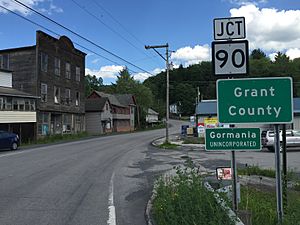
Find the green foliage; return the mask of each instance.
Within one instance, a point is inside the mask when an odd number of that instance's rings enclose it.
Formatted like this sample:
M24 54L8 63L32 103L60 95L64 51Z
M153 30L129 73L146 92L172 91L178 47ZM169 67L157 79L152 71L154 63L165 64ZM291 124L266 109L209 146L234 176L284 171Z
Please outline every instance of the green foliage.
M241 175L255 175L268 177L275 178L275 170L269 169L262 169L257 166L253 166L248 166L244 168L241 169L240 167L238 170L238 174Z
M72 134L58 134L46 136L42 138L37 140L38 141L30 142L23 145L27 146L25 145L40 144L45 144L54 143L62 141L74 140L82 138L87 137L89 136L87 132L80 132L82 133Z
M197 96L197 87L199 87L202 99L216 99L216 76L212 74L212 62L201 62L201 63L189 66L185 68L182 66L174 70L170 71L170 104L181 102L182 105L181 112L183 116L189 116L193 114L195 110L195 100ZM289 76L293 78L294 84L294 96L300 96L300 58L292 60L285 54L278 52L275 57L275 61L273 63L261 49L254 49L250 55L249 67L250 71L248 77L264 77ZM148 87L152 92L154 96L154 109L162 115L165 115L164 107L160 106L165 104L166 94L166 72L162 72L159 74L149 78L144 81L144 85ZM246 76L236 76L236 78L243 78Z
M138 107L139 106L140 124L143 127L147 126L146 125L146 119L145 121L147 109L151 107L152 107L153 101L153 95L150 89L145 86L138 81L134 80L133 76L131 76L127 68L124 68L119 74L117 78L116 84L113 84L111 88L112 88L112 93L117 94L131 94L135 96Z
M155 222L156 225L233 225L234 223L228 216L226 211L217 203L213 193L207 190L204 186L202 180L198 175L196 170L191 168L187 168L183 170L178 168L176 176L172 177L159 179L155 188L156 196L153 203L153 207L152 211Z
M93 76L88 74L88 75L85 76L85 96L88 96L93 90L100 91L103 86L103 79L101 77L97 78L94 74Z
M204 144L205 142L205 138L203 137L188 137L188 136L183 139L183 144Z
M276 195L275 191L267 190L269 191L263 191L256 188L251 187L247 186L241 188L241 202L238 208L245 210L250 210L252 213L252 225L277 225L276 200ZM285 212L283 225L299 225L300 217L300 197L299 192L294 192L290 191L288 194L288 204L287 208Z
M254 175L263 176L267 177L274 178L276 177L276 173L275 170L271 169L262 169L257 166L251 165L253 166L248 166L244 168L239 168L238 170L238 174L241 175L249 175L247 176ZM292 181L296 181L299 179L293 170L289 170L287 173L287 179Z
M175 149L179 146L178 145L170 143L171 142L164 142L163 144L159 145L159 148L166 149Z

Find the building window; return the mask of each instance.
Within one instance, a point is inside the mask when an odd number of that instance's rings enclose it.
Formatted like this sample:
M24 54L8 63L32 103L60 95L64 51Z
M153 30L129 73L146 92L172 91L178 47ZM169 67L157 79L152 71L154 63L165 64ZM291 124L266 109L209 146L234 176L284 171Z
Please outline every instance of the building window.
M55 71L54 70L55 74L55 75L60 76L60 59L56 57L55 58L55 66L54 64L55 69L54 67Z
M81 67L76 67L76 81L80 81L80 70L81 72L80 68Z
M41 83L41 102L47 102L47 84Z
M71 132L71 128L72 118L70 114L64 114L63 123L63 133L69 133Z
M25 101L22 97L21 99L18 99L18 110L21 111L25 111Z
M0 68L3 69L7 69L8 71L9 67L9 54L4 54L0 55Z
M47 113L39 113L38 116L38 134L43 135L48 135L49 133L49 114Z
M12 110L12 98L10 97L6 97L8 98L4 98L3 101L3 110L9 111Z
M41 70L45 72L47 72L48 66L48 55L42 52L41 55Z
M71 90L69 89L65 89L65 100L67 105L69 105L70 104Z
M108 111L109 110L108 103L106 103L106 110Z
M67 79L71 79L71 67L70 63L66 63L66 77Z
M59 104L60 102L60 88L55 86L54 86L54 103Z
M35 111L36 109L35 105L35 101L36 100L32 99L30 101L30 111Z
M78 92L76 92L76 98L75 105L78 106L79 106L80 102L80 93Z

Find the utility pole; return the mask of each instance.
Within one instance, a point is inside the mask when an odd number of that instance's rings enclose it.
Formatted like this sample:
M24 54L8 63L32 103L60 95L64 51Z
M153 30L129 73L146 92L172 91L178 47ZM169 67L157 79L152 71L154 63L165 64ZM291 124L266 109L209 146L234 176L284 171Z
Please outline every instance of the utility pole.
M166 97L166 140L165 140L167 144L169 141L169 129L168 131L169 125L169 71L170 67L169 62L169 47L168 43L164 45L149 46L145 46L145 49L152 49L162 58L166 61ZM166 48L166 57L165 57L160 53L156 50L158 48Z

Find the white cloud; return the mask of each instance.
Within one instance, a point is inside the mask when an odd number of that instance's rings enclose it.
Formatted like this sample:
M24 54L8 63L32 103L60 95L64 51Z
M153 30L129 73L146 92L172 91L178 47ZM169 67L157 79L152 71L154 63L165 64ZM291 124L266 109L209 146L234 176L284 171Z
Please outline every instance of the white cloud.
M291 48L293 49L289 49L286 51L286 55L292 60L296 58L299 58L300 56L300 49L298 48Z
M265 8L259 9L256 5L251 4L232 9L230 11L232 17L244 16L246 21L246 35L250 45L250 49L254 49L259 48L265 51L274 52L281 51L283 52L291 48L295 48L300 46L300 10L280 10L273 8Z
M124 67L122 66L110 65L108 66L104 66L99 69L100 70L95 70L87 68L85 69L85 73L86 75L90 74L91 75L95 75L96 77L100 77L104 79L107 78L111 78L115 79L121 70L123 70Z
M257 5L262 3L266 3L269 1L267 0L228 0L231 4L242 5L254 4Z
M275 60L275 56L278 54L276 53L273 53L269 54L269 58L272 59L270 60L274 62Z
M23 0L19 2L21 2L25 5L26 5L39 11L43 13L46 13L50 15L54 12L56 13L60 13L63 12L63 9L62 9L57 6L53 4L53 0ZM20 13L24 15L29 15L33 13L28 9L21 5L16 2L9 0L0 0L0 5L5 6L3 7L7 8L12 11ZM0 13L7 13L7 11L1 8L0 11ZM43 3L43 6L40 8L37 7Z
M149 73L135 73L137 74L132 74L135 80L137 80L141 82L142 82L146 79L151 76ZM155 69L152 71L151 70L151 74L156 75L165 70L166 69L157 68Z
M171 60L174 61L175 65L179 64L183 64L185 66L196 64L202 61L210 61L211 59L211 51L209 46L207 45L202 45L204 46L198 45L197 44L194 48L190 47L189 46L178 49L177 51L171 54Z

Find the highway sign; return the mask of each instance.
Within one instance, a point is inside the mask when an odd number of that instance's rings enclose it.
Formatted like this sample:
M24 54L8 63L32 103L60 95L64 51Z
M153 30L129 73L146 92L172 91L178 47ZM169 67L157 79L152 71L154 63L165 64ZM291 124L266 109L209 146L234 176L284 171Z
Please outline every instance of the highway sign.
M261 146L260 129L258 128L217 128L209 129L207 128L205 132L205 149L208 151L223 151L221 150L227 151L252 150L257 151L261 150Z
M292 123L293 119L293 101L292 78L288 77L273 77L271 78L260 78L238 79L221 79L217 81L217 106L218 118L220 123L253 123L276 124Z
M239 39L243 39L246 37L245 26L245 18L243 17L233 17L229 18L218 18L214 19L214 39L217 40L226 40Z
M216 75L225 75L229 76L236 75L244 75L248 74L249 67L248 44L248 40L243 40L241 41L224 41L212 42L212 51L213 55L212 59L213 67L213 73Z

